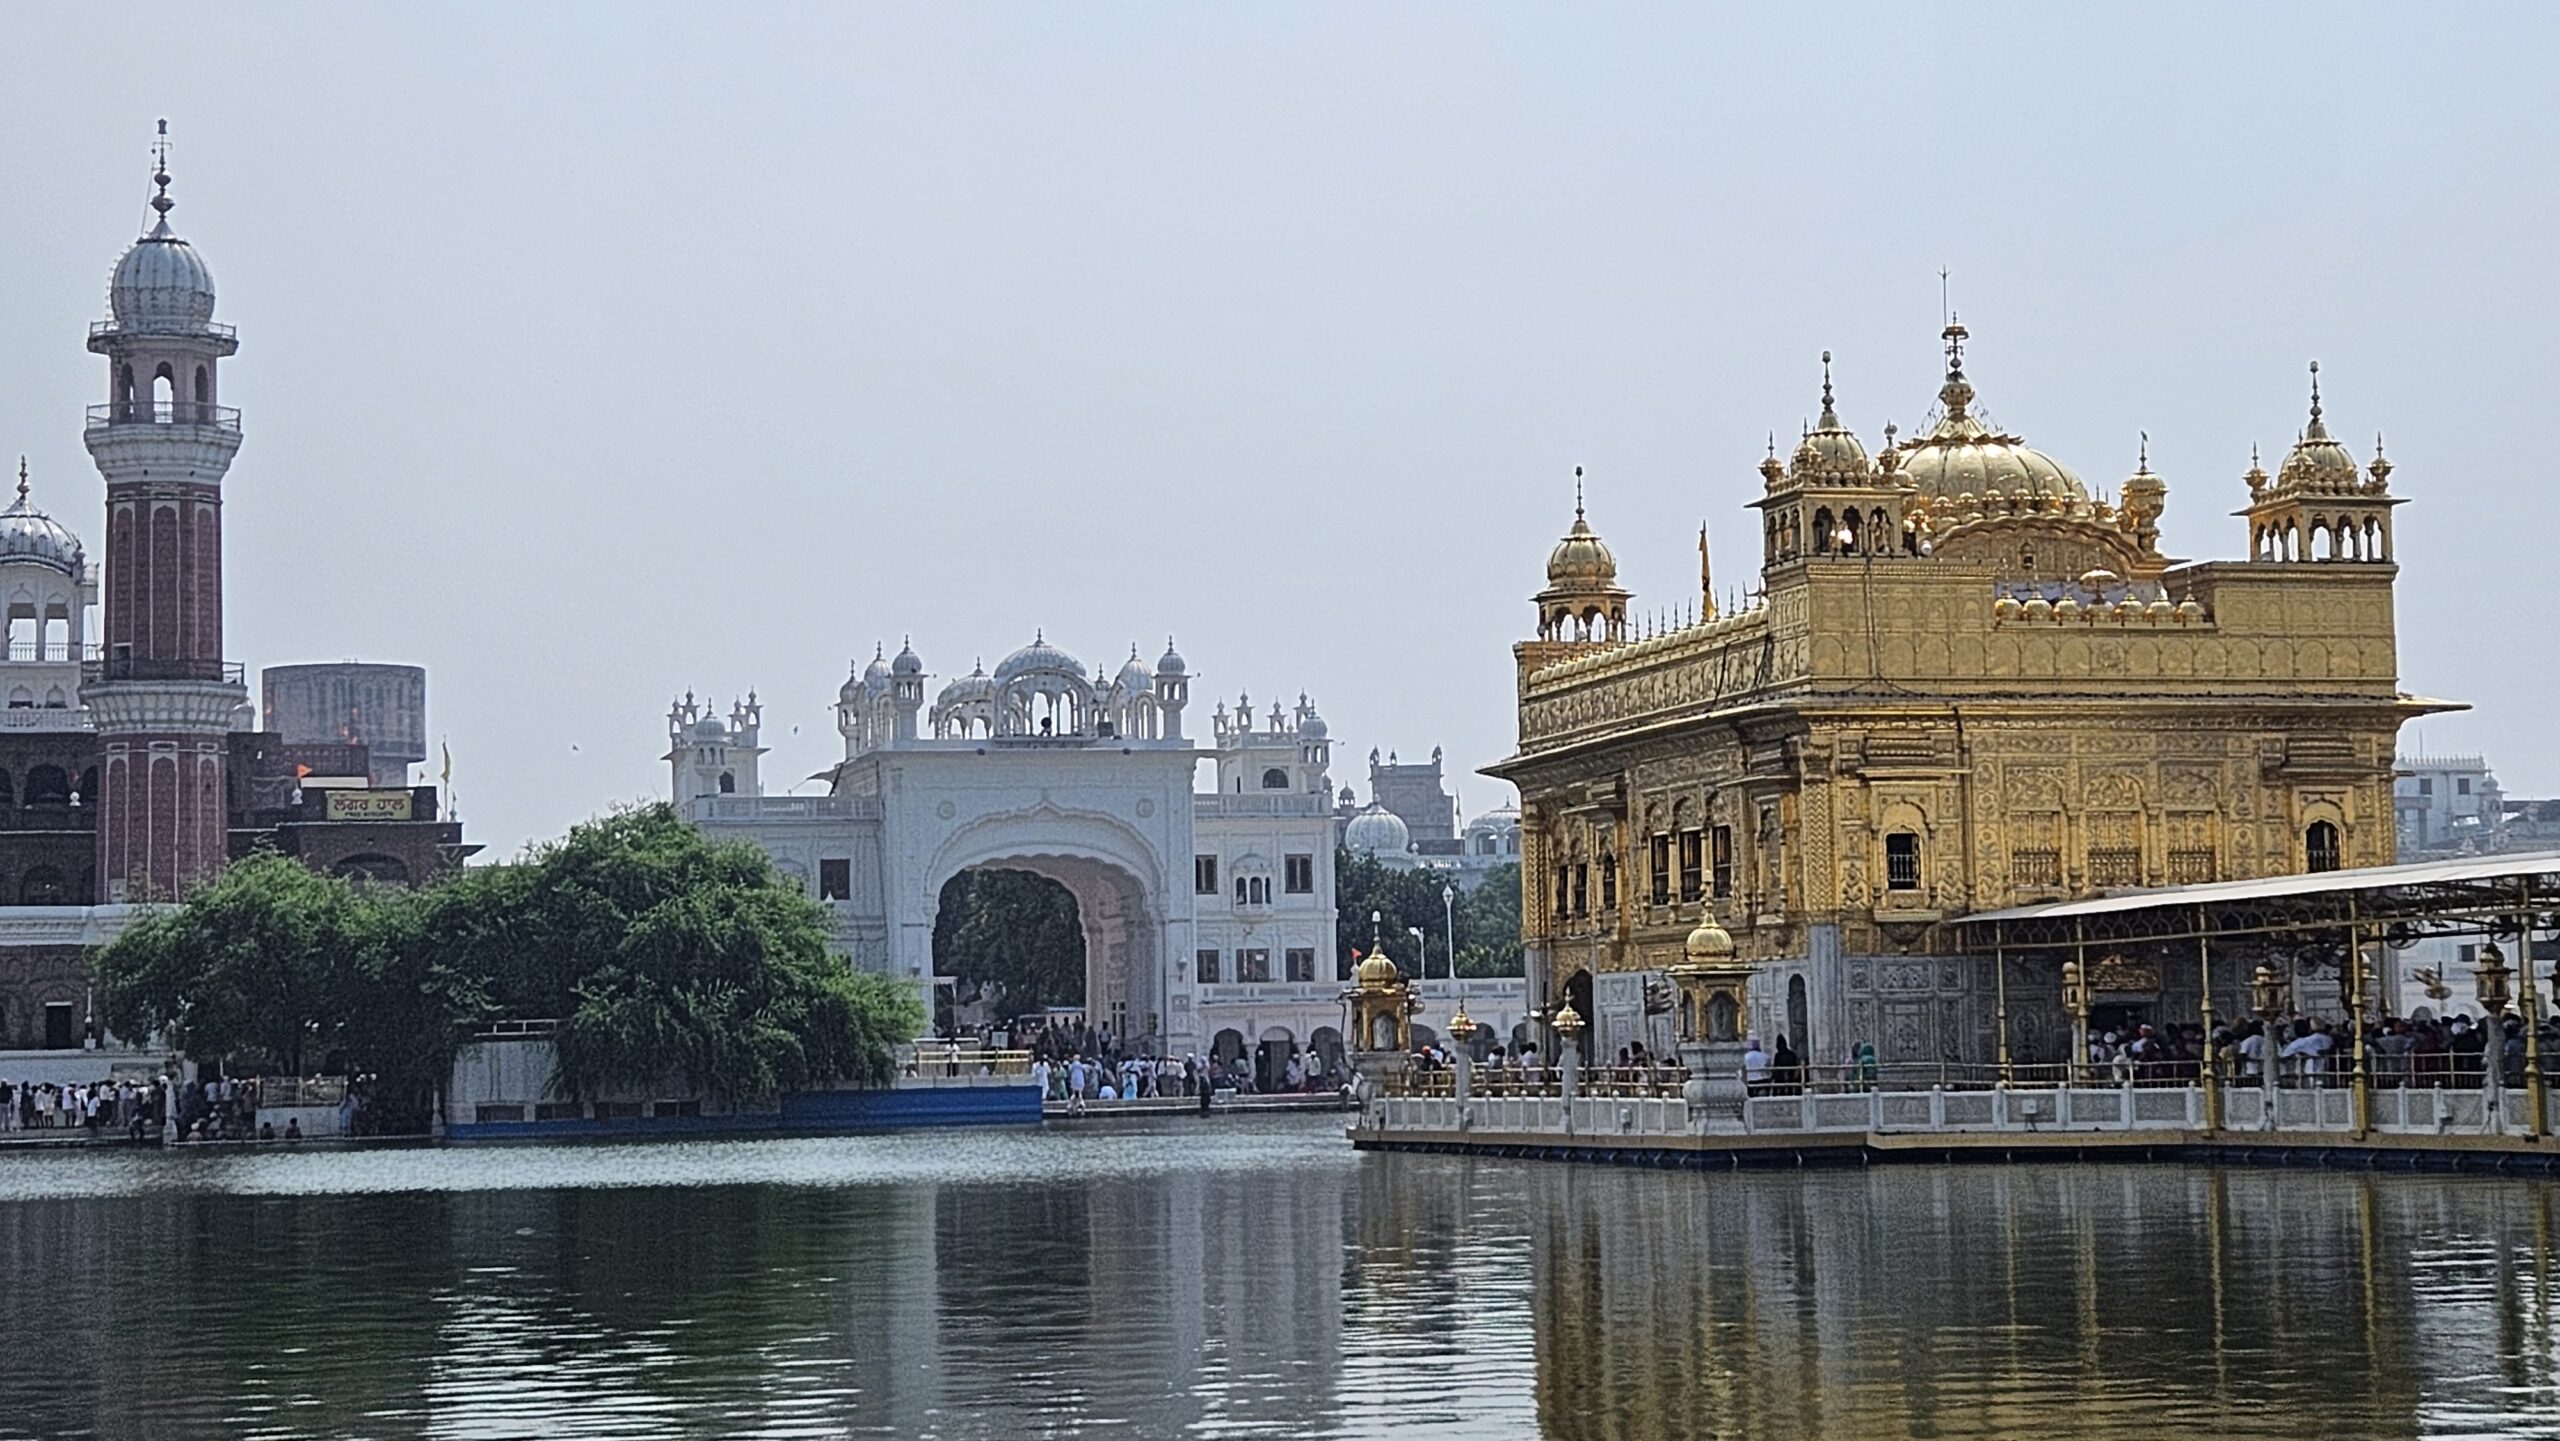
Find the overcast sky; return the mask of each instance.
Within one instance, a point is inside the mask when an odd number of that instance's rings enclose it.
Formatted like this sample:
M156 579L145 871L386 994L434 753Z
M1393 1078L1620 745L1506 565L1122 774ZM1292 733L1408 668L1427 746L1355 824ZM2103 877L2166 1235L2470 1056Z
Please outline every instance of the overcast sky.
M1873 442L1932 405L1945 266L1985 410L2105 489L2131 471L2140 429L2170 487L2163 548L2188 557L2237 557L2250 444L2279 456L2305 415L2305 361L2321 359L2330 421L2364 455L2382 430L2398 467L2402 686L2477 707L2404 736L2404 749L2486 753L2512 793L2560 792L2550 620L2555 287L2558 7L1650 7L1477 5L41 7L0 8L0 449L30 454L37 500L98 547L103 489L79 442L104 366L81 348L109 267L143 220L151 122L171 118L176 227L207 255L242 343L222 382L248 433L227 487L229 650L252 665L352 657L423 664L470 834L501 854L621 800L661 796L669 698L761 690L776 789L840 755L830 707L850 662L909 633L938 680L1046 633L1094 666L1178 638L1209 696L1315 697L1339 740L1335 779L1363 785L1369 747L1446 752L1470 813L1506 797L1472 769L1508 753L1514 641L1585 464L1592 516L1644 608L1692 595L1697 524L1712 522L1722 579L1754 576L1756 459L1816 408L1819 351L1834 351L1843 417Z

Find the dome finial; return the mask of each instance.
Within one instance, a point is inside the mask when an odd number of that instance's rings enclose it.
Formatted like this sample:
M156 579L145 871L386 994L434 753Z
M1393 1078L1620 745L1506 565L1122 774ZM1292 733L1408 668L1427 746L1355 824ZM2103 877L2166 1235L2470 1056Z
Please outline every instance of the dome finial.
M1941 333L1946 346L1948 361L1948 379L1953 380L1962 378L1963 346L1970 334L1957 317L1950 313L1949 322Z
M2147 453L2147 431L2139 431L2139 440L2137 474L2148 474Z
M157 192L149 203L160 218L160 223L165 227L167 214L176 202L167 194L171 178L166 164L169 145L167 119L161 118L157 123L157 135L153 146L154 162L153 179Z
M1821 353L1823 372L1821 422L1824 428L1836 428L1839 424L1834 407L1834 397L1831 370L1832 354L1826 350Z
M1585 513L1584 500L1584 469L1580 464L1574 468L1576 500L1576 518L1578 524L1583 522Z
M2309 363L2311 381L2310 422L2306 437L2325 438L2326 434L2323 419L2323 410L2319 379L2320 365L2316 359Z
M30 488L27 456L22 453L18 470L18 482L17 491L18 503L22 508L28 504ZM2377 457L2379 454L2379 440L2377 446Z

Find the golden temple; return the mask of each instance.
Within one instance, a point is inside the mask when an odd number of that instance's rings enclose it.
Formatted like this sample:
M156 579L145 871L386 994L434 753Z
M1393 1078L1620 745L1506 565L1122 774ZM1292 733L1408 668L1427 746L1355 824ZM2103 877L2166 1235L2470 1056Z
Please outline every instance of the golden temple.
M1822 1066L1864 1040L1889 1061L1990 1061L1996 1045L1991 958L1967 954L1950 919L1973 911L2141 887L2385 864L2396 859L2391 790L2398 727L2449 705L2399 690L2394 630L2391 466L2379 450L2362 466L2326 427L2314 364L2309 421L2272 478L2254 460L2246 476L2246 560L2186 562L2163 555L2157 543L2168 487L2142 457L2111 503L2060 463L1983 418L1964 365L1965 327L1949 323L1939 407L1921 433L1869 450L1839 418L1826 360L1820 414L1788 459L1761 463L1761 577L1747 605L1717 609L1704 534L1694 622L1640 634L1611 553L1581 508L1549 559L1534 639L1517 643L1518 751L1488 771L1519 787L1523 825L1523 924L1534 1006L1572 1002L1596 1060L1639 1041L1667 1056L1672 1025L1659 1000L1703 909L1722 919L1751 973L1749 1022ZM2035 1005L2012 1017L2019 1060L2059 1060L2068 1044L2059 1006ZM2125 1016L2193 1017L2195 998L2160 991L2110 995Z

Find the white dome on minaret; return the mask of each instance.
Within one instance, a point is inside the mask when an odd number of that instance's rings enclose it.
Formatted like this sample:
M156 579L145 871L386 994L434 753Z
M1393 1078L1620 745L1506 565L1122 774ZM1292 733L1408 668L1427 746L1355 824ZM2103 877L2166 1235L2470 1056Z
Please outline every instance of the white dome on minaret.
M216 301L215 283L205 260L189 243L174 234L168 216L175 203L167 192L171 180L163 153L152 177L157 190L150 203L157 216L154 226L122 255L111 274L109 297L113 320L119 330L147 333L196 333L209 326Z

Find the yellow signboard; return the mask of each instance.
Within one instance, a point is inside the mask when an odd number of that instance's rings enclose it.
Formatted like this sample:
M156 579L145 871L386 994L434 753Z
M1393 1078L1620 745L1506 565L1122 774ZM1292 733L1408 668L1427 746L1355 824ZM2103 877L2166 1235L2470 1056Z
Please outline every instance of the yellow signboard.
M325 819L332 821L409 821L412 817L413 793L407 790L356 790L332 789L325 792Z

